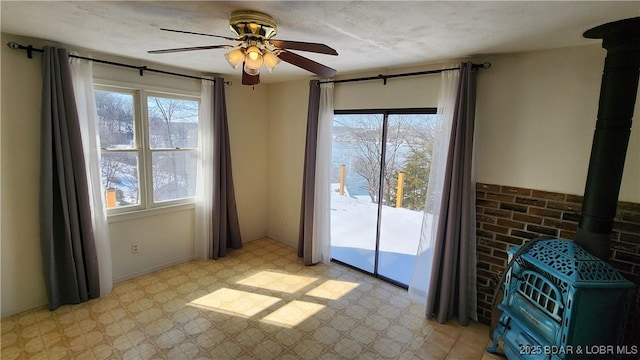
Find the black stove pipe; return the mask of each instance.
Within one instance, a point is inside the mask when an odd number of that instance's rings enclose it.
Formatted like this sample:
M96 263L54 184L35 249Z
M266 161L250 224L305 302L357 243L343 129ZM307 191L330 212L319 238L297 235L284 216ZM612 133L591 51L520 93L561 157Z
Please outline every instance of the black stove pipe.
M598 113L584 195L581 218L575 238L575 242L594 255L604 260L610 257L610 238L613 227L617 204L631 128L637 93L640 71L640 16L605 24L586 31L583 37L603 40L603 47L607 50L602 79Z

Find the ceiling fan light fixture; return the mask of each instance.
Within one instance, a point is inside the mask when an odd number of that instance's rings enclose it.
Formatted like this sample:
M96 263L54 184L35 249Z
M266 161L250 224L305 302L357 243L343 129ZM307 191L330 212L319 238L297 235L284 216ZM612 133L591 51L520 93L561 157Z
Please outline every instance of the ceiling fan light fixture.
M147 51L151 54L159 54L212 49L228 49L225 58L233 69L237 69L242 63L242 85L254 85L260 83L259 74L263 64L271 72L283 61L315 74L321 77L330 77L336 74L336 70L294 53L288 50L297 50L330 55L338 55L335 50L324 44L272 39L276 33L277 21L268 14L249 10L240 10L231 12L229 20L229 28L236 34L238 38L211 34L161 28L160 30L189 34L214 37L236 42L236 45L220 45L198 46L166 49Z
M238 68L240 64L242 64L245 59L245 55L243 51L242 51L240 47L237 47L232 50L226 54L225 53L225 57L228 62L233 69L237 69Z
M259 69L264 62L264 58L262 53L257 46L252 45L247 48L245 52L246 55L244 60L245 62L245 68L247 67L253 69Z
M280 62L281 61L279 57L277 56L272 52L268 50L265 50L263 57L265 66L266 66L269 71L272 72L277 66Z

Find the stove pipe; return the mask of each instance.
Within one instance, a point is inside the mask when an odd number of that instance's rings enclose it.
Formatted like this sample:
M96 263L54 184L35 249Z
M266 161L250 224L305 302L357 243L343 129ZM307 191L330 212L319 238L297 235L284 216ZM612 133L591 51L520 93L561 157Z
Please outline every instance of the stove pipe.
M607 50L602 79L598 113L582 207L582 215L575 238L575 242L594 255L604 260L608 259L610 254L609 241L613 227L626 153L629 140L640 72L640 16L605 24L586 31L583 37L595 39L603 39L603 47Z

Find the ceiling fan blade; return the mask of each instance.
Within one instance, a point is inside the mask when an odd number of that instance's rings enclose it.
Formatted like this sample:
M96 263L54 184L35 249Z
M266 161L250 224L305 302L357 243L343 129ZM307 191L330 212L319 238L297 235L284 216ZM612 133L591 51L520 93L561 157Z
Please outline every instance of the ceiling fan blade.
M188 47L180 48L165 49L159 50L152 50L147 52L150 54L156 54L171 53L188 51L203 50L215 49L224 48L232 48L232 46L228 45L211 45L209 46Z
M223 36L211 34L202 33L194 32L179 30L163 28L159 29L163 31L182 33L195 35L199 35L213 37L220 38L232 41L241 41L241 39L239 39Z
M257 75L251 75L247 73L246 73L243 68L242 80L242 84L245 85L256 85L260 83L260 79L259 74Z
M269 42L276 47L283 49L288 49L305 51L325 54L332 55L338 55L337 51L330 47L324 44L293 41L271 39L270 38Z
M331 77L336 74L336 70L316 62L312 60L288 51L281 51L277 56L284 61L296 66L302 68L315 74L321 77Z

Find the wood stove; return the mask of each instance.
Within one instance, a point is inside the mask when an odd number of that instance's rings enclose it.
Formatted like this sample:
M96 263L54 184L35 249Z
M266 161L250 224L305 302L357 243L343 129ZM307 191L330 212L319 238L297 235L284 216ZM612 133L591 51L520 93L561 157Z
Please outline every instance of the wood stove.
M538 240L515 259L507 275L503 301L498 307L502 312L492 336L494 343L487 351L496 352L498 345L509 359L569 359L596 358L614 358L618 355L633 355L638 353L637 347L623 346L622 341L625 325L625 315L631 302L635 286L618 273L612 266L589 253L572 241L564 239ZM508 252L512 259L519 247L512 247Z

